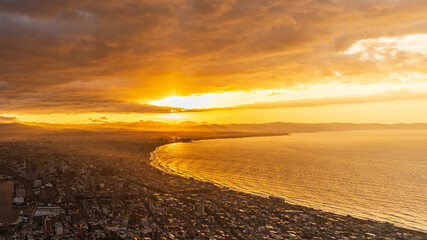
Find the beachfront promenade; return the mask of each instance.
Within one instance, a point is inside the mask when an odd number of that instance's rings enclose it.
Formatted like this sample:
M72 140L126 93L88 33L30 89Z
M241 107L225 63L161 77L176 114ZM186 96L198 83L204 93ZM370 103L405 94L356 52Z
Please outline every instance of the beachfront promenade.
M211 184L164 173L149 164L148 156L157 146L167 143L167 140L146 139L138 142L127 141L54 143L46 142L0 143L0 164L14 170L16 176L25 182L27 187L26 202L33 210L21 216L19 224L0 227L0 239L166 239L426 239L426 234L396 227L391 224L362 220L348 216L342 216L287 203L279 198L264 198L217 187Z

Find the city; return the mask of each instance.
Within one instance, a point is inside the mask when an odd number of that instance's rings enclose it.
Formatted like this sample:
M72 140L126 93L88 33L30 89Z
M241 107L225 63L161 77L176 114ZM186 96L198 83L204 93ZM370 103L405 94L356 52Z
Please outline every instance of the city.
M287 203L283 198L271 196L267 198L239 192L213 184L162 172L149 164L149 155L156 147L177 140L153 137L138 141L114 140L81 141L75 140L65 142L45 141L27 141L5 142L0 144L0 160L2 174L12 177L14 184L13 203L15 207L21 210L17 221L13 223L1 223L0 228L0 239L188 239L426 239L427 234L397 227L390 223L359 219L335 214Z

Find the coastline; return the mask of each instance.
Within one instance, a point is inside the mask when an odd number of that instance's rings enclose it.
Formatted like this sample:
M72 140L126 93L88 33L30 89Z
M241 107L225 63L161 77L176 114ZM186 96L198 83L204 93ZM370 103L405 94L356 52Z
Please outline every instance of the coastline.
M260 197L267 198L268 198L269 194L268 193L264 193L252 191L243 188L239 188L234 186L229 186L212 181L208 179L201 178L196 176L181 172L171 169L160 164L157 159L156 154L155 152L161 148L174 144L189 144L187 143L182 142L178 142L176 143L170 143L164 144L158 147L152 152L150 153L149 164L153 167L165 173L189 179L193 179L197 181L206 183L210 183L220 188L222 188L234 190L242 193L255 195ZM212 139L201 139L196 141L223 139L228 139L226 138L216 138ZM293 201L286 201L290 203L296 205L298 204L291 202ZM260 137L262 136L258 136L256 137ZM247 137L243 137L241 138L245 138Z
M207 182L202 182L193 178L188 179L176 174L168 174L148 163L149 155L159 147L172 142L173 138L157 138L123 141L101 141L91 142L81 141L34 144L20 143L8 144L11 148L0 147L0 152L4 157L5 163L19 149L17 157L36 156L29 159L30 169L37 169L37 166L54 165L59 162L65 171L60 169L53 174L51 181L56 182L53 187L59 194L50 201L65 212L65 219L61 219L65 233L60 238L75 238L84 231L87 239L96 239L103 235L113 237L111 229L129 238L138 238L158 236L169 239L172 234L175 239L205 239L207 235L217 239L232 239L236 240L253 239L346 239L427 239L427 233L402 228L389 224L363 220L350 216L344 216L289 203L280 198L266 198L233 189L225 189ZM25 238L30 230L38 237L45 237L45 220L48 216L34 216L27 212L27 220L0 229L4 233L15 238ZM50 236L55 237L56 233L51 231ZM15 169L21 165L14 163ZM33 152L34 147L41 151Z
M225 186L221 184L211 181L208 179L203 179L196 176L191 175L184 173L179 172L163 166L157 160L153 160L152 157L156 159L155 152L161 148L163 148L169 145L176 144L184 144L209 140L233 139L251 138L272 137L286 136L290 136L292 133L280 133L276 134L270 134L250 135L246 136L246 135L214 137L200 138L188 141L189 142L170 142L162 144L156 147L154 151L150 152L150 156L148 160L148 164L153 167L161 171L166 173L175 175L186 178L192 178L198 181L211 183L218 187L233 189L242 192L252 194L256 193L247 192L243 191L239 188L232 186ZM267 192L263 197L268 197Z
M170 145L177 144L190 143L192 142L172 142L159 145L154 151L150 152L149 165L165 173L174 175L176 176L194 180L203 183L210 183L221 189L227 189L235 191L240 193L263 198L267 199L272 196L269 192L256 191L252 191L234 186L229 186L207 179L202 178L192 175L174 170L167 167L161 164L160 163L156 155L156 152ZM319 211L344 217L350 216L361 221L380 223L389 223L383 221L374 219L372 218L356 216L351 215L351 213L345 213L345 211L338 211L336 212L328 210L324 210L320 208L315 208L309 205L309 203L305 204L291 200L285 197L286 203L296 206L310 209L315 211ZM425 234L427 233L427 228L421 228L402 226L403 224L396 223L395 229L401 229L407 231ZM291 135L289 134L284 134L282 135L272 135L253 136L231 137L209 138L198 139L194 141L216 140L218 139L239 138L266 137L282 136Z

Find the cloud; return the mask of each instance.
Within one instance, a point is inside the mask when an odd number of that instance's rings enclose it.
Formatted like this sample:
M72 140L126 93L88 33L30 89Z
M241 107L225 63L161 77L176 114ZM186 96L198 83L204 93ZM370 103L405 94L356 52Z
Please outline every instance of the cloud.
M200 109L196 109L184 110L187 112L202 112L206 111L227 110L250 109L260 109L283 108L306 107L313 107L329 105L352 104L370 103L377 102L389 102L407 100L416 100L427 99L427 93L417 93L409 91L403 90L397 91L391 91L377 95L363 96L347 96L339 97L317 98L310 98L298 100L288 100L272 102L260 102L252 104L248 104L222 108Z
M108 118L104 116L105 117L94 118L96 119L92 118L89 118L89 122L90 121L93 123L108 123L109 121L109 119Z
M181 108L167 107L161 107L147 104L143 104L113 100L101 99L92 98L88 97L83 100L79 98L57 98L57 102L45 102L39 101L31 102L32 99L22 99L11 104L6 103L2 104L0 101L0 110L4 112L9 112L13 111L17 113L26 114L30 113L33 114L66 113L87 113L91 112L106 113L169 113L173 111L181 111Z
M54 0L0 0L0 110L36 112L102 112L167 112L171 110L134 102L147 102L173 95L190 95L198 93L259 89L285 88L308 84L318 84L330 81L365 83L383 81L389 72L425 72L426 55L400 51L396 55L386 53L381 61L360 58L357 54L341 54L360 40L425 33L427 6L423 0L395 1L383 0L344 1L326 0L284 1L238 0L177 0L173 1L157 0L138 1L134 0L113 1L77 0L58 1ZM335 75L334 71L342 73L341 79Z
M16 118L17 117L12 117L4 116L0 115L0 123L4 123L15 122Z
M0 92L7 90L8 86L9 88L9 83L5 81L0 81Z
M169 113L172 111L180 111L180 108L168 107L160 107L156 106L123 99L115 99L118 97L112 94L106 95L109 89L115 89L120 82L114 79L106 79L106 80L86 82L77 81L52 89L32 89L31 91L7 93L0 96L0 112L8 112L38 114L61 113L85 113L94 112L117 113ZM105 91L99 91L100 87Z

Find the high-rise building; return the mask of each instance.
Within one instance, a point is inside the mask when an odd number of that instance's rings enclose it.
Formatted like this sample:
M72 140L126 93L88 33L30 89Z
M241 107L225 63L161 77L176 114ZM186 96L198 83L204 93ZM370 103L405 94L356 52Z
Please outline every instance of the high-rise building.
M141 216L139 214L135 213L131 213L129 220L129 224L133 226L135 225L139 225L141 221Z
M202 201L198 203L197 206L197 213L202 216L206 214L205 211L205 205L203 201Z
M209 224L214 225L215 223L215 217L213 216L209 216L208 221Z
M55 198L55 190L53 188L52 184L49 183L42 187L40 194L41 201L42 200L47 201L54 200Z

